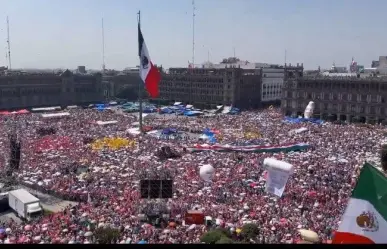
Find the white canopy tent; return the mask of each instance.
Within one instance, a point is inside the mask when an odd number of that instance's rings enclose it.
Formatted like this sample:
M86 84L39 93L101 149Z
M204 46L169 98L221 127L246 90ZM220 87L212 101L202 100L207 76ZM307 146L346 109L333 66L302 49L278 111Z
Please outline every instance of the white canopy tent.
M42 114L42 117L45 118L58 118L70 116L70 113L66 112L62 112L60 113L54 113Z
M52 111L56 111L61 110L61 107L59 106L56 106L52 107L48 107L36 108L32 108L31 111L34 112L43 112Z
M113 120L111 121L97 121L96 123L101 126L104 126L113 124L117 124L119 122L117 120Z

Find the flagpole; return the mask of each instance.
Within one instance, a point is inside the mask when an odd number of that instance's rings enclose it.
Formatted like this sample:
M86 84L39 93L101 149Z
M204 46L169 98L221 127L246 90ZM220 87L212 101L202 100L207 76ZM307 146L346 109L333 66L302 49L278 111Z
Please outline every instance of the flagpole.
M138 90L139 106L139 127L141 134L143 131L143 119L142 114L143 114L142 97L142 87L143 83L141 79L139 82ZM140 29L141 25L141 14L139 10L137 14L138 16L138 26ZM141 66L141 60L140 62L140 68ZM140 47L140 44L139 45Z

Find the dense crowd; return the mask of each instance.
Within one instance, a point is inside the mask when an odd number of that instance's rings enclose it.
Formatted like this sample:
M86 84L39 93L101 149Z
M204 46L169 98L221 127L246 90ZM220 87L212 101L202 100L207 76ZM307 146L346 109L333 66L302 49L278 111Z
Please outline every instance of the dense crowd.
M256 143L272 146L293 143L306 143L311 146L307 151L284 153L255 153L205 152L189 153L182 149L204 142L192 136L184 139L167 140L145 135L131 135L126 131L138 120L133 116L108 110L80 110L72 109L69 117L44 120L39 113L0 117L0 147L1 151L0 166L4 169L9 151L8 133L16 127L22 146L22 155L20 169L14 173L17 180L24 185L41 189L65 198L82 201L79 205L28 223L19 224L12 222L0 225L0 243L95 243L93 232L96 227L113 226L121 231L116 243L200 243L200 236L211 228L203 225L187 226L183 222L186 211L194 209L199 210L214 219L213 226L220 226L234 233L245 223L256 223L261 230L256 242L275 243L292 243L300 239L297 231L302 228L316 231L322 241L329 241L337 228L361 167L366 159L377 154L384 131L382 126L322 124L303 123L295 124L285 123L279 111L275 109L256 112L244 112L239 115L220 115L210 118L204 118L151 114L145 120L146 125L159 129L171 127L183 131L202 131L207 128L217 130L218 142L224 144L249 142L244 133L253 131L260 136L254 139ZM146 171L169 170L174 176L174 197L165 202L173 222L168 221L169 227L157 228L149 224L143 224L138 218L141 208L147 205L147 200L140 198L140 176ZM285 192L281 198L265 193L265 180L262 162L269 156L294 164L295 171L288 181ZM113 150L108 148L93 150L86 140L104 137L123 137L136 142L135 146ZM169 146L183 155L179 158L161 161L155 154L161 146ZM199 175L199 165L210 164L216 169L211 184L203 182ZM42 127L52 127L56 134L42 136L36 131ZM95 123L99 120L103 121L118 120L117 124L102 126ZM301 133L288 132L303 127L308 129ZM85 172L79 173L76 168L85 168Z

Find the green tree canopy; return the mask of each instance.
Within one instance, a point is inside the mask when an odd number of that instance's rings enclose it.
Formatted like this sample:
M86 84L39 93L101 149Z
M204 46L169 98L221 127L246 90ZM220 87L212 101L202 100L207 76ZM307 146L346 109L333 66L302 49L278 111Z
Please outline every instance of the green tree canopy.
M99 244L109 244L113 241L114 241L118 240L120 234L119 230L114 228L108 227L99 227L101 228L97 228L94 232L94 235L96 239Z
M244 239L246 240L255 239L258 234L259 236L259 227L255 224L249 223L251 224L245 224L242 228L241 234Z

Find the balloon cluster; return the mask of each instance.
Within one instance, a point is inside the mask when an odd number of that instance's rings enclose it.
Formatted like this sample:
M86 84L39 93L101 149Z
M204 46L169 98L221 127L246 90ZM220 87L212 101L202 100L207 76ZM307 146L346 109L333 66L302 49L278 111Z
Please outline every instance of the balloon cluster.
M105 138L97 140L91 144L91 148L94 150L100 150L104 148L108 148L114 150L120 149L124 147L133 147L137 144L136 143L134 140L130 140L123 138L118 137L116 138Z

